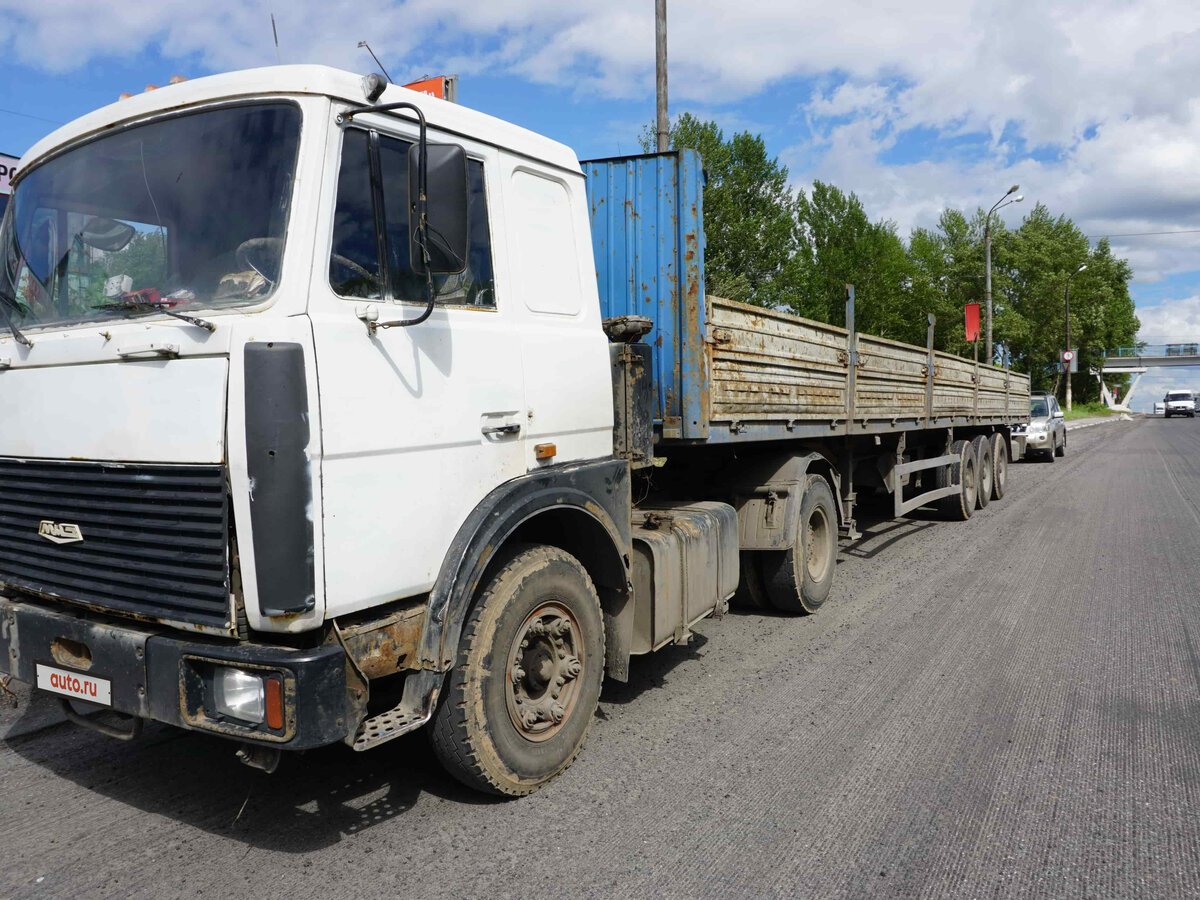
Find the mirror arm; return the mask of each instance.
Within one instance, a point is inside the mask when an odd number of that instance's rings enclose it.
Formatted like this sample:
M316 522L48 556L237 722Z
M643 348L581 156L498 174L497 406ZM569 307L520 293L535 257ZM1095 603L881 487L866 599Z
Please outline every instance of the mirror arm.
M420 161L418 171L418 193L417 202L419 245L427 255L428 228L427 205L427 126L423 111L416 105L406 100L384 104L353 107L337 115L336 120L337 125L346 125L358 114L366 112L395 114L397 110L408 110L414 114L419 126ZM425 309L417 317L391 322L373 322L367 325L371 334L378 328L407 327L420 324L430 317L435 304L435 297L432 276L426 264L426 289L427 301ZM390 261L384 258L381 265L388 266ZM398 119L412 118L408 116L396 115Z

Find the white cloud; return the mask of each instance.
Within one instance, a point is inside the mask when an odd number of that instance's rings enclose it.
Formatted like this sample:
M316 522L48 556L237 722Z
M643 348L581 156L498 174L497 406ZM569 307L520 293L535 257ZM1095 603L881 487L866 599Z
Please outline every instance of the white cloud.
M738 121L737 102L765 92L774 97L784 121L801 114L817 129L817 141L782 150L799 184L818 177L859 193L873 215L894 219L902 228L931 224L944 206L987 207L1013 182L1021 183L1028 205L1006 209L1011 221L1037 200L1075 219L1089 235L1200 227L1200 103L1192 94L1200 78L1200 29L1193 0L1057 0L1017 4L995 0L861 0L855 3L785 0L676 0L669 9L672 109L702 108L723 122ZM258 0L157 0L153 3L97 3L93 0L0 0L0 51L10 60L54 71L83 71L97 58L130 60L148 45L183 68L219 70L274 63L269 14L276 11L284 60L322 62L361 70L369 62L356 43L367 37L397 80L433 71L513 75L586 96L650 98L653 90L653 5L646 0L408 0L367 6L347 0L293 0L288 4ZM1195 268L1200 239L1114 239L1144 281ZM982 140L970 155L952 155L945 146L897 165L880 159L917 127L946 139L968 135Z

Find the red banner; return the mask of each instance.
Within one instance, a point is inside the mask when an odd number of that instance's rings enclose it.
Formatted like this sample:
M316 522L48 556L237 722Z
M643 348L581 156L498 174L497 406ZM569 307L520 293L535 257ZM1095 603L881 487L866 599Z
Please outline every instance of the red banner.
M979 340L980 332L980 305L977 303L969 303L965 305L965 338L967 342L975 342Z

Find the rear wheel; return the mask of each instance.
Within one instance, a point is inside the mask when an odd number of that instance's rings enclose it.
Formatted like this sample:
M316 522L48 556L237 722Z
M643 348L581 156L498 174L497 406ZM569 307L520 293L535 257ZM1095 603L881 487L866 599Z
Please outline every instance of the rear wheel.
M951 445L950 455L957 457L958 461L948 466L937 469L938 487L946 487L957 482L961 488L957 493L939 501L940 508L951 519L963 521L969 519L976 506L977 476L976 457L970 441L958 440Z
M433 750L449 773L468 786L487 793L515 796L530 794L568 768L582 748L598 702L605 657L603 621L598 596L588 575L576 558L556 547L532 545L516 554L491 580L479 598L465 626L456 665L429 732Z
M837 518L832 491L825 479L817 475L808 475L801 503L794 546L785 551L761 553L763 583L772 606L779 611L798 613L813 613L825 602L831 589L836 565L837 541Z
M1008 445L1001 433L994 433L991 438L992 464L993 471L991 500L1002 500L1005 492L1009 460Z
M985 508L992 498L993 484L993 466L990 437L986 435L977 435L971 442L976 458L978 484L976 494L976 508L981 509Z

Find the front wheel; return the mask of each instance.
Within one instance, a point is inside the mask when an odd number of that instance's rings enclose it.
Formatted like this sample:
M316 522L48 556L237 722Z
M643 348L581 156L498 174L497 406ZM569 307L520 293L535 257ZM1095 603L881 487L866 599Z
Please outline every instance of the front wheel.
M1055 451L1055 455L1059 457L1065 457L1066 441L1066 436L1064 432L1061 442L1057 447Z
M520 551L494 575L479 598L465 626L455 669L430 729L430 742L441 763L458 781L483 792L514 797L532 793L569 767L582 748L599 699L605 656L603 619L597 594L590 577L575 557L552 546L532 545Z

